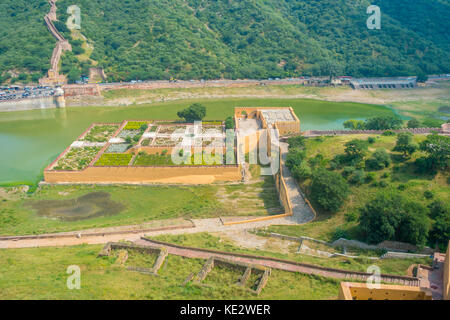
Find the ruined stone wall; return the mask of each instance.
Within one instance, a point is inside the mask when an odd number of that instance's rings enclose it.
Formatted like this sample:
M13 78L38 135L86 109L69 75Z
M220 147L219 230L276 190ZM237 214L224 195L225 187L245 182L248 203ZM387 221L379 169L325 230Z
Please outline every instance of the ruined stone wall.
M63 86L64 94L65 92L65 97L89 95L98 96L100 95L100 91L99 86L98 84L90 84L86 85L67 85Z

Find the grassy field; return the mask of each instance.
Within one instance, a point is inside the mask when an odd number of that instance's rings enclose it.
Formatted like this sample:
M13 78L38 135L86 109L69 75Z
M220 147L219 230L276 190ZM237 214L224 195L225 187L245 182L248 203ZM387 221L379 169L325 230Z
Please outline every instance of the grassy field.
M44 186L31 195L23 194L11 198L7 193L0 193L0 235L17 235L79 230L84 229L136 224L157 220L177 218L202 218L237 215L256 216L272 214L280 210L278 197L271 179L248 185L226 186L217 185L184 187L180 186L95 186L83 185L61 186ZM67 201L61 205L73 206L73 200L93 193L104 192L111 195L111 201L120 203L125 209L114 215L95 216L96 208L99 204L92 200L86 204L79 204L73 208L74 215L94 205L92 218L72 221L50 218L38 214L29 206L43 200ZM252 193L253 202L249 202L245 197L232 201L232 205L225 200L229 194L225 191L230 188L243 194ZM44 203L46 207L55 206L53 210L60 214L62 209L56 205Z
M205 261L196 259L190 259L169 255L159 272L159 276L146 275L135 272L128 271L123 267L116 265L114 257L96 258L101 246L93 246L84 245L72 247L0 250L0 299L150 299L154 300L161 299L241 299L245 300L260 299L336 299L338 294L338 281L331 279L273 270L266 286L258 297L235 284L232 277L226 271L217 279L211 278L207 280L211 287L202 287L191 285L181 286L190 273L198 273ZM68 290L66 284L68 274L66 273L67 267L75 264L81 268L81 290ZM129 251L130 261L126 266L136 263L145 267L149 260L141 254Z
M389 185L385 188L391 188L399 192L406 194L415 200L427 205L436 199L450 201L450 187L448 183L448 176L441 173L435 176L416 174L413 162L424 153L416 152L411 158L403 162L399 153L390 151L394 148L396 141L396 136L389 137L373 135L377 141L369 146L369 152L366 158L378 148L385 148L390 152L393 162L388 168L375 172L375 182L384 181ZM268 231L289 235L298 236L303 235L327 241L333 240L335 229L339 228L346 232L350 238L360 238L357 219L359 215L358 209L374 196L381 187L366 183L361 185L351 185L351 195L343 207L336 214L327 214L318 210L318 218L313 222L299 226L270 226ZM344 153L345 143L353 139L367 139L370 135L353 135L349 136L327 137L320 139L308 139L306 145L308 159L322 153L325 159L331 160L335 155ZM302 190L307 190L311 180L307 180L300 183ZM433 191L434 199L426 199L424 192L428 190ZM413 140L417 143L425 139L425 136L415 135ZM313 204L315 208L319 207Z
M349 258L343 257L327 258L323 258L300 254L295 253L299 245L295 244L289 249L289 253L281 253L280 250L273 249L267 250L250 249L238 246L231 240L219 235L213 235L206 233L197 233L195 234L173 235L163 235L155 237L152 239L193 247L202 248L232 252L249 254L272 257L327 267L334 268L357 271L366 272L369 266L376 265L381 268L381 273L402 275L406 275L407 270L410 265L420 263L426 265L431 264L431 259L427 258L415 259L393 259L371 260L364 258Z

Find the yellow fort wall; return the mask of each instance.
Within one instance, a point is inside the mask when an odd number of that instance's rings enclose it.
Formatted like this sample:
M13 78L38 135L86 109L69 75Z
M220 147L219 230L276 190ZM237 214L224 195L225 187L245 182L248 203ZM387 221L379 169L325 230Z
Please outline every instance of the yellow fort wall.
M450 240L447 249L445 261L444 266L443 285L443 296L444 300L450 300L450 252Z
M341 282L339 289L339 300L432 300L431 290L418 287L397 285L388 285L380 284L378 288L369 289L366 283L357 283Z
M89 167L81 171L44 171L44 177L45 181L51 183L152 183L161 182L191 184L199 184L212 183L218 181L242 181L240 166L172 166L170 167Z

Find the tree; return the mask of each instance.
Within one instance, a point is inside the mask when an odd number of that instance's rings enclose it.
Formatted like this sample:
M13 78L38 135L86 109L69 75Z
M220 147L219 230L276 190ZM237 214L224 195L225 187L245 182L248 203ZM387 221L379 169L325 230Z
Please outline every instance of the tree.
M69 72L67 77L69 82L72 83L73 83L79 80L81 76L81 71L76 68L71 68Z
M225 128L228 129L234 129L235 127L235 123L233 117L229 116L231 117L227 117L225 121Z
M297 149L302 149L305 147L306 139L304 136L298 136L294 137L288 138L287 142L289 146L289 149L294 149L299 148Z
M296 167L300 166L303 161L306 157L306 151L302 149L298 148L293 148L295 149L290 149L286 157L286 166L292 170L295 166Z
M311 198L323 209L330 212L336 212L341 208L350 193L349 185L341 175L335 172L331 172L321 168L313 172L312 177L311 190Z
M397 117L391 116L378 116L376 117L370 118L366 120L365 125L365 129L370 130L384 130L397 129L401 128L402 124L402 120Z
M362 161L367 151L368 147L368 142L364 140L354 139L345 144L345 152L348 156L348 160L357 162Z
M296 166L292 169L292 174L296 180L302 180L307 179L311 177L312 171L311 167L305 162L302 162L300 165Z
M419 128L421 125L420 121L416 119L412 119L407 122L407 127L410 128Z
M190 107L178 112L177 115L180 118L184 118L186 122L188 122L201 121L206 115L206 108L202 105L198 103L196 103L190 106Z
M442 201L436 200L429 206L430 210L430 217L434 220L430 234L430 241L439 245L440 247L445 248L448 244L450 237L450 205Z
M416 152L418 148L417 144L413 143L413 134L412 134L408 132L403 132L405 133L399 133L397 137L397 140L396 145L393 150L398 152L402 152L403 153L403 157L406 158L407 156L411 156L414 152Z
M422 83L424 83L428 81L428 76L424 73L420 73L417 77L417 82Z
M391 240L402 241L418 245L425 244L429 230L430 222L427 217L425 207L419 203L408 199L404 196L395 192L386 191L378 193L375 198L371 200L360 209L359 225L364 234L367 241L371 243L378 243L387 240Z
M420 144L420 149L428 154L428 159L430 168L440 170L445 170L449 167L450 159L450 137L437 135L438 134L432 134L427 137L427 139Z
M366 160L366 169L371 170L381 170L387 167L391 164L391 157L388 152L384 149L382 148L378 148L373 154L371 158Z
M352 130L362 130L365 128L365 124L364 121L360 120L348 120L343 123L344 128L346 128Z

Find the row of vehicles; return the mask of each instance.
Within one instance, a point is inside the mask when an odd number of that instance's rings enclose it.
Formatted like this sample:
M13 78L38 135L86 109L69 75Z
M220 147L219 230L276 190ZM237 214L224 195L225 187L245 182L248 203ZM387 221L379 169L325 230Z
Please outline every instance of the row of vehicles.
M21 99L34 98L49 97L55 95L55 88L48 86L35 86L37 87L26 86L22 87L18 86L10 86L8 87L0 87L0 101L18 100Z

